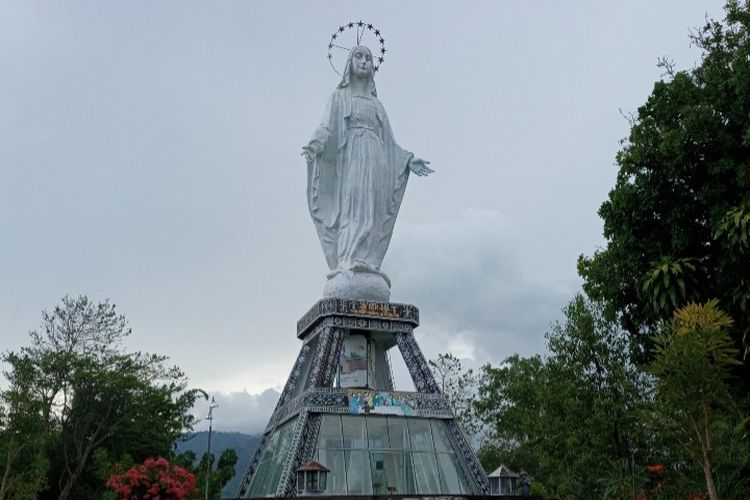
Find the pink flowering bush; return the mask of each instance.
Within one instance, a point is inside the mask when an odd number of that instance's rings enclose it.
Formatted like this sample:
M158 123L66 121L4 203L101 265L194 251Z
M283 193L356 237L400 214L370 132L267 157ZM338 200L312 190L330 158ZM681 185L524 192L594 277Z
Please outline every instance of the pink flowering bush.
M165 458L161 457L155 460L151 458L146 459L143 464L135 465L124 472L112 475L106 482L106 486L114 490L120 500L184 500L199 492L195 486L196 479L194 474L179 466L171 466Z

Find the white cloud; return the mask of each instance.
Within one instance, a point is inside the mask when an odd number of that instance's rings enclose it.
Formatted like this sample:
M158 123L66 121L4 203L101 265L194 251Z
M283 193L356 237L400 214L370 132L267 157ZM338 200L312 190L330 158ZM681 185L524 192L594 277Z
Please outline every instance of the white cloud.
M254 434L261 433L267 424L278 400L280 393L272 389L268 389L258 394L251 394L246 391L227 393L211 393L219 407L213 410L213 429L221 431L233 431ZM194 408L194 413L204 420L194 429L198 431L208 429L208 421L204 419L208 411L208 401L200 400Z

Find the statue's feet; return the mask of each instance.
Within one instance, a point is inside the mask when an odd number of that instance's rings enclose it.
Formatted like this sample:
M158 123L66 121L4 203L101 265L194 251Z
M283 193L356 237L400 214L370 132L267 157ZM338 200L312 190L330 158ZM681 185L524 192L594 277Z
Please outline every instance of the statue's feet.
M390 298L390 284L385 275L379 272L352 270L337 270L329 275L323 291L323 298L340 298L361 300L383 302L388 302Z

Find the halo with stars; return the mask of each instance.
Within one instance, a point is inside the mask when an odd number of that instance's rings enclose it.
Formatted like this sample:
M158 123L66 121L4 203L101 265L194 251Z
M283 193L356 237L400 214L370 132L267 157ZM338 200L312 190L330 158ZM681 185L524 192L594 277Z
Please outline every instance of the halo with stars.
M385 40L380 31L371 24L360 21L356 22L349 22L340 26L331 36L328 46L328 59L331 66L337 74L343 76L342 72L337 68L337 60L340 62L343 56L344 64L348 60L349 54L352 48L357 45L363 45L363 41L367 38L375 40L374 47L380 46L378 51L376 48L370 48L373 52L373 67L374 71L378 71L379 66L385 61L385 53L387 52L384 44ZM338 67L343 67L340 63Z

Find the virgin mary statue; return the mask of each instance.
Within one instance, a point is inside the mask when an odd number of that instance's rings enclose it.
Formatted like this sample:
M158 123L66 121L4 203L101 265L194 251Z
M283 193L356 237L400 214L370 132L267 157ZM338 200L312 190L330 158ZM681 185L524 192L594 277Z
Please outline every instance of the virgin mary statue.
M390 295L390 279L379 269L388 247L410 172L423 176L433 172L427 166L428 162L415 157L396 143L384 108L378 99L374 79L372 55L368 47L356 46L351 50L341 81L328 101L322 121L303 151L308 163L308 184L307 195L309 210L318 234L330 271L323 296L388 302Z

